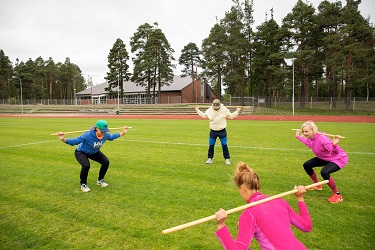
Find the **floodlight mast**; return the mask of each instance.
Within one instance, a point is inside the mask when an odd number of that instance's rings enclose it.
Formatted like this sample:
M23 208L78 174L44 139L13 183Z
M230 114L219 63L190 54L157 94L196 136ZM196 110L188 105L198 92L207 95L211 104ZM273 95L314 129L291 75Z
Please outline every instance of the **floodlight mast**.
M81 74L83 75L87 75L88 77L88 79L87 80L90 86L90 92L91 104L95 104L93 103L92 88L93 86L92 81L92 77L95 76L100 76L98 75L93 75L85 74Z
M118 101L117 100L118 104L117 112L119 115L120 107L120 89L119 85L120 79L120 74L118 71L118 89L117 93L118 97L117 95Z
M295 98L295 65L294 67L295 59L297 58L287 58L287 60L291 60L292 62L292 69L293 73L292 74L292 116L296 115L295 114L295 106L294 102ZM289 66L288 62L286 62L288 66Z
M295 75L294 71L295 73L294 66L295 58L292 58L293 72L292 83L293 81L292 88L292 116L294 116L295 111L294 106L295 95L294 97L295 90Z

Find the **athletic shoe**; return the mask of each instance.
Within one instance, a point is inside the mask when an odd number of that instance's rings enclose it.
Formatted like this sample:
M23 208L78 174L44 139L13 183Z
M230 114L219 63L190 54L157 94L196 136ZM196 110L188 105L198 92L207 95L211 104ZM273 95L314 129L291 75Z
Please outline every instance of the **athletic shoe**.
M87 184L81 184L81 188L82 192L90 192L91 191L89 187L88 188Z
M210 164L214 162L213 161L212 158L208 158L208 161L207 159L206 164Z
M229 159L225 159L225 163L226 165L230 165L230 160Z
M343 202L343 198L341 194L333 194L328 200L328 202L332 203L336 203Z
M319 186L312 187L307 190L313 190L311 191L316 190L320 190L318 191L322 190L322 185L317 185Z
M102 187L106 187L109 185L103 180L105 179L102 179L97 181L97 185Z

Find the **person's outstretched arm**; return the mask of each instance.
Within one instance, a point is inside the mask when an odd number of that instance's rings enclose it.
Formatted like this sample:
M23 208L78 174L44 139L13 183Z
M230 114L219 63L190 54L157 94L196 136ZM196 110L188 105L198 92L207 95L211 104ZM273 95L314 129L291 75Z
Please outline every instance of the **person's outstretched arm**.
M197 106L196 104L195 109L197 112L197 114L203 118L208 118L207 114L204 112L200 111L198 104Z
M299 213L298 215L291 207L290 214L290 218L291 224L298 228L300 230L306 232L310 232L312 229L312 221L306 204L304 201L304 195L306 192L306 188L303 186L299 186L294 188L299 190L298 191L295 195L297 199L298 203L298 207Z

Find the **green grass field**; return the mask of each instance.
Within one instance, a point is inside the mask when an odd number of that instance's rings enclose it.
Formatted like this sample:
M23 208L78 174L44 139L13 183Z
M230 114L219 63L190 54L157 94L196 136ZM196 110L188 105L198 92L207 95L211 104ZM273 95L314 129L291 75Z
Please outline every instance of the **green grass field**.
M214 220L163 236L162 230L212 215L220 208L230 209L244 204L230 177L238 161L245 161L260 175L263 194L273 195L293 189L294 185L309 185L311 181L302 168L303 162L313 157L313 153L295 138L292 128L299 128L302 122L274 122L230 120L227 127L232 166L225 165L220 146L216 146L216 156L213 164L207 166L208 120L162 120L108 119L110 127L132 126L127 135L114 141L107 141L102 149L111 162L106 178L109 188L102 188L95 186L100 165L92 163L88 181L91 193L81 193L79 182L80 167L74 157L74 148L49 135L57 131L72 131L88 129L98 119L88 118L0 118L0 187L0 249L223 249L214 234L216 227ZM344 169L332 175L344 199L344 203L332 204L326 202L332 191L325 185L322 191L309 191L305 197L313 222L313 231L307 234L294 229L296 237L310 249L373 249L375 245L374 221L375 217L374 169L375 165L375 124L341 123L323 123L316 123L321 131L343 135L348 138L339 143L349 155L349 163ZM227 224L233 236L237 235L237 222L240 212L228 216ZM297 206L296 198L292 195L285 198L296 210ZM251 249L261 249L255 240L251 244Z

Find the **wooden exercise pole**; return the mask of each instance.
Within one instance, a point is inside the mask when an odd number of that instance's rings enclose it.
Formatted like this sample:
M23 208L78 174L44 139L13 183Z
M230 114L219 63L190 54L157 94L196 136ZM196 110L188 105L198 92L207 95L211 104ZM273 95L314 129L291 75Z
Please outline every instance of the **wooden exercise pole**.
M60 134L60 133L67 134L82 133L90 131L91 130L79 130L81 131L77 131L63 132L57 132L50 135L52 136L56 136ZM109 128L109 130L114 130L123 129L123 127L118 127L120 128ZM132 129L134 127L128 127L128 129Z
M337 137L341 139L345 139L346 137L339 135L334 135L326 133L318 133L318 134L327 136L332 137ZM298 129L293 129L291 130L300 132L302 130Z
M299 189L293 189L293 190L278 194L278 195L271 196L267 198L241 206L225 211L228 215L245 209L250 207L270 201L279 198L292 194L297 193ZM183 229L203 223L212 220L216 219L216 215L213 215L197 220L184 224L167 229L163 230L161 234L166 234ZM306 186L305 185L306 190L310 189L310 188L328 183L328 180L326 180Z

